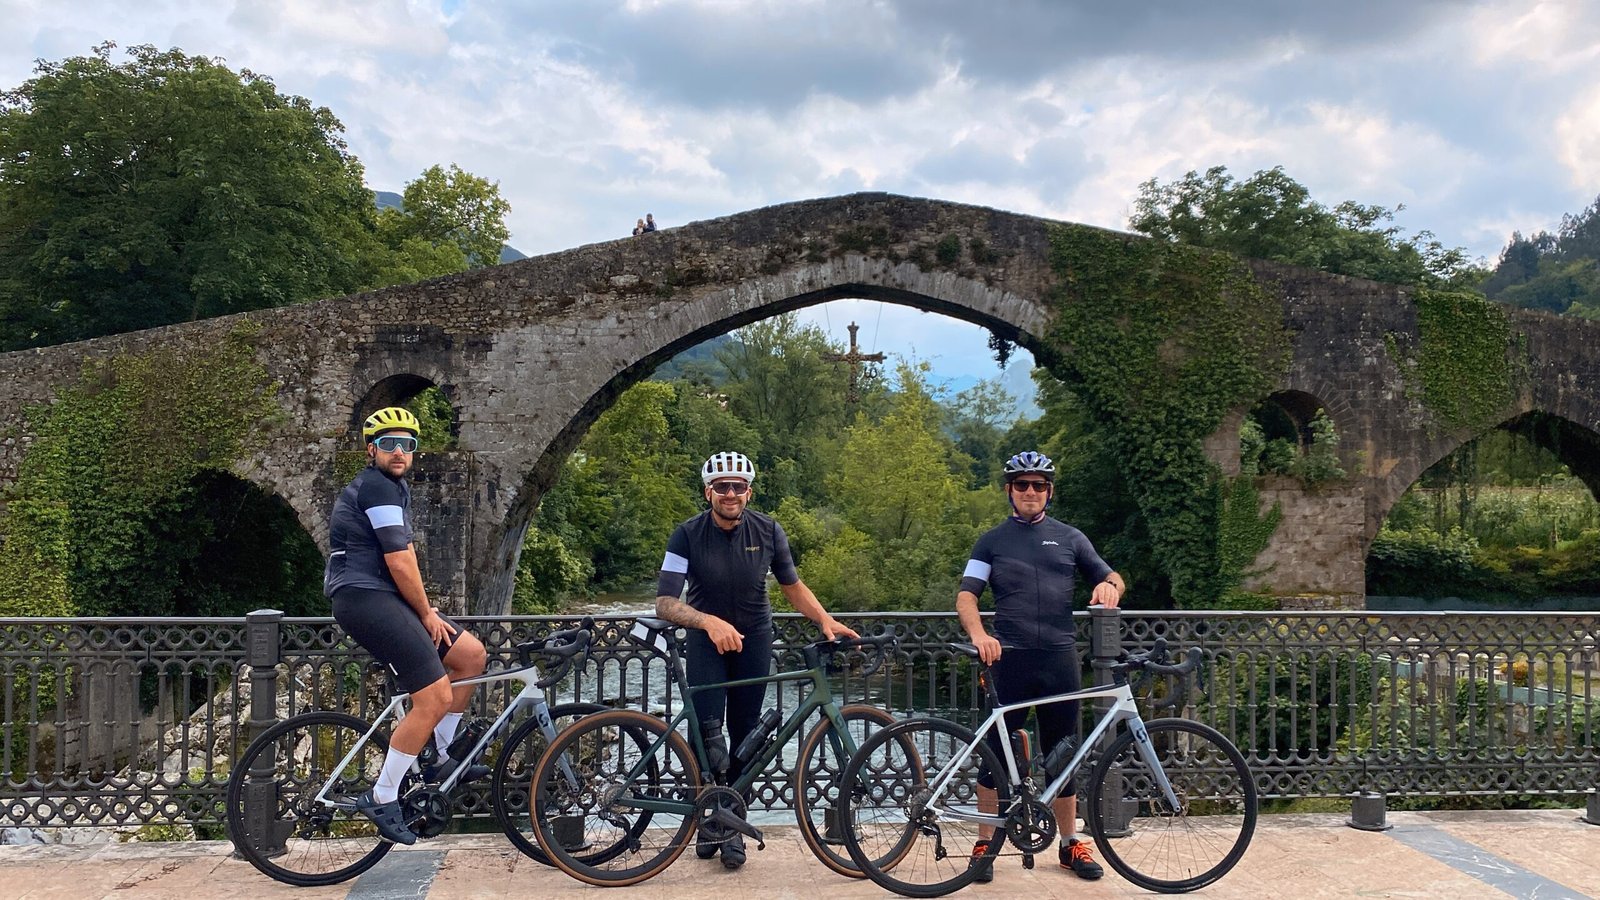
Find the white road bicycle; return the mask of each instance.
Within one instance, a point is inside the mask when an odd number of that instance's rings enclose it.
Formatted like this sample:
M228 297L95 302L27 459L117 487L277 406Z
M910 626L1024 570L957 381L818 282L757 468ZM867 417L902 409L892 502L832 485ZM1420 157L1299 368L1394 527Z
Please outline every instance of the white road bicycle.
M226 793L226 815L230 836L241 856L266 875L286 884L305 887L340 883L369 870L394 847L355 806L356 798L375 784L388 749L389 722L403 717L408 693L396 693L373 722L334 709L302 713L270 727L253 741L234 765ZM455 794L472 764L493 762L492 805L506 835L519 850L547 866L550 859L536 841L528 786L535 765L555 734L580 717L609 708L591 703L548 704L543 689L560 681L591 645L594 620L586 618L581 626L517 645L519 665L460 681L455 685L483 685L516 680L522 688L485 729L460 764L435 767L415 766L402 785L401 800L410 829L422 839L442 834L453 815ZM625 848L587 846L572 853L591 860ZM490 750L509 732L492 761Z
M1128 678L1129 672L1185 677L1199 665L1201 651L1192 648L1182 663L1169 664L1164 640L1148 652L1127 656L1109 667L1113 684L1011 705L999 705L990 673L971 644L951 645L980 665L980 682L992 711L976 731L941 718L912 718L876 732L852 757L842 777L840 812L844 843L855 863L878 885L909 897L938 897L970 884L1009 842L1021 853L1026 867L1055 840L1059 830L1050 805L1091 758L1080 813L1106 862L1126 880L1148 890L1170 894L1192 891L1217 881L1241 859L1252 837L1258 812L1257 786L1241 753L1225 736L1207 725L1181 718L1142 720ZM1098 699L1110 701L1080 745L1071 735L1039 759L1030 761L1025 731L1000 740L1006 711L1043 704ZM984 775L991 776L997 799L994 809L980 809L976 786ZM973 855L984 826L994 829L983 854Z

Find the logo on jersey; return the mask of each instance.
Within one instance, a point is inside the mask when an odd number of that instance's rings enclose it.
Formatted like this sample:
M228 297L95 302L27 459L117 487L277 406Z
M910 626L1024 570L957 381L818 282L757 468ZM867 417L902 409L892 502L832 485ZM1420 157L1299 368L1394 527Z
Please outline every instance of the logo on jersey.
M762 550L762 547L758 545L754 546L748 546L745 548L747 552L758 552Z
M1049 540L1043 540L1041 545L1059 546L1059 543L1057 541Z

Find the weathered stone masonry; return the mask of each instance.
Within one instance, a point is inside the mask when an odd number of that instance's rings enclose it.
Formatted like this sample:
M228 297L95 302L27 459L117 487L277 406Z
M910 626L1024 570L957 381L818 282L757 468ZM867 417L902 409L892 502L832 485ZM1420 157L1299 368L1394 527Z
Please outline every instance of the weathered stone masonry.
M493 614L507 609L522 538L539 498L557 476L561 461L615 396L674 354L710 337L781 312L840 297L881 299L974 321L1026 346L1047 363L1071 351L1047 342L1055 284L1045 220L964 205L874 193L778 206L383 291L0 356L0 485L11 482L28 441L23 413L78 377L87 359L168 346L208 346L245 320L260 326L261 361L278 381L286 422L237 472L287 501L314 539L325 549L327 512L338 487L338 456L359 448L359 416L435 383L458 410L459 450L420 460L415 503L428 581L451 608ZM1364 554L1386 510L1424 468L1475 435L1439 433L1385 350L1385 334L1416 337L1415 313L1399 288L1257 263L1258 278L1283 300L1285 321L1294 335L1294 359L1280 389L1306 392L1325 404L1343 437L1351 480L1317 493L1283 485L1264 494L1285 501L1286 518L1265 555L1267 586L1302 603L1348 605L1361 602ZM1506 418L1537 409L1565 418L1579 438L1592 439L1600 424L1600 326L1519 312L1512 325L1528 336L1530 383ZM1225 470L1237 471L1237 425L1242 409L1206 445ZM936 248L953 234L964 248L956 262L941 262Z

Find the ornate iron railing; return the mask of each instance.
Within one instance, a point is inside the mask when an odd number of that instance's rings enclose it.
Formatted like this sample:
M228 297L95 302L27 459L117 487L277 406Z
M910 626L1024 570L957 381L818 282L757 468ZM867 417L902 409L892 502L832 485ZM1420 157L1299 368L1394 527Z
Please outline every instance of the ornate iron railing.
M1578 614L1299 612L1250 613L1132 612L1080 614L1080 651L1087 667L1163 637L1175 648L1201 647L1205 662L1184 698L1181 713L1216 726L1245 750L1265 798L1346 797L1370 790L1393 796L1590 795L1600 784L1600 617ZM259 614L240 619L0 620L0 827L190 825L215 836L230 764L258 728L310 708L340 708L365 716L380 708L388 687L378 670L330 621ZM841 702L869 702L902 713L931 713L974 722L982 701L971 666L946 646L965 637L950 613L841 616L864 634L893 625L903 637L895 663L865 681L847 663L836 680ZM626 640L629 618L601 618L592 663L552 691L552 702L579 699L673 712L680 699L666 660ZM465 619L490 650L491 665L506 663L516 643L573 623L570 618ZM777 617L775 668L799 668L799 647L817 636L813 626L791 614ZM783 808L792 802L790 758L757 787L756 807ZM489 815L485 788L461 801L465 815ZM783 711L796 702L793 686L768 698ZM503 693L475 698L486 709L507 701Z

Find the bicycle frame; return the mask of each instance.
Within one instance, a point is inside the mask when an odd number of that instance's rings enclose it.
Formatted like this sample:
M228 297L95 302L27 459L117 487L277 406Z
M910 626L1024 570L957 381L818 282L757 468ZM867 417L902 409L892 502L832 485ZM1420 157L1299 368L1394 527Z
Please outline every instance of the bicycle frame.
M531 664L452 682L451 687L473 686L511 680L520 681L522 688L475 744L465 760L439 786L439 790L447 794L455 787L469 767L466 762L480 758L492 742L508 725L519 710L529 709L538 720L547 740L556 735L545 692L536 683L540 676L536 667ZM319 804L343 808L353 808L353 803L330 800L327 796L340 772L349 764L388 718L393 716L397 722L405 716L403 705L410 696L409 692L394 695L368 729L339 762L314 799ZM413 774L420 770L417 764L413 763Z
M781 752L784 745L795 736L813 711L821 710L832 722L834 736L841 741L841 752L847 757L856 751L826 677L826 668L820 665L814 668L779 673L767 676L683 688L684 706L669 722L666 729L652 740L651 744L627 774L625 782L631 785L643 776L651 760L679 726L687 720L690 743L703 773L711 771L693 701L696 694L715 689L808 680L812 683L812 689L778 728L773 739L753 758L745 764L744 772L730 787L742 793L747 790ZM640 810L673 814L686 814L694 809L694 802L639 797L630 791L617 800Z
M1040 793L1039 800L1048 804L1055 800L1098 742L1118 723L1127 722L1140 756L1149 767L1168 803L1175 809L1180 805L1145 729L1129 684L1122 683L1004 705L994 709L976 731L974 741L966 745L952 762L959 763L967 759L993 728L1003 732L1005 712L1053 703L1100 698L1112 699L1112 705L1098 720L1065 767ZM961 820L1003 828L1009 819L1007 815L982 813L974 808L937 804L949 787L959 766L951 764L936 777L930 787L929 807L940 811L941 819L952 813ZM1010 739L999 740L1010 784L1015 785L1022 782Z

